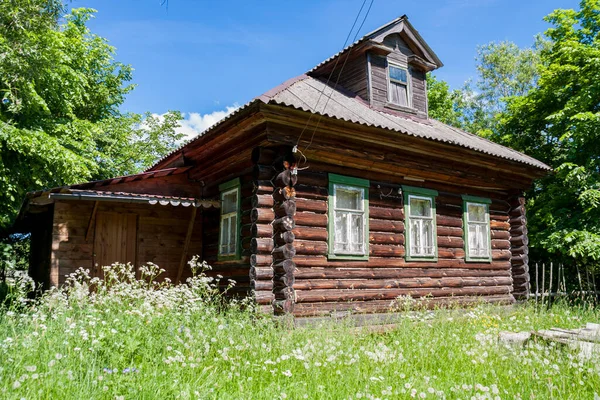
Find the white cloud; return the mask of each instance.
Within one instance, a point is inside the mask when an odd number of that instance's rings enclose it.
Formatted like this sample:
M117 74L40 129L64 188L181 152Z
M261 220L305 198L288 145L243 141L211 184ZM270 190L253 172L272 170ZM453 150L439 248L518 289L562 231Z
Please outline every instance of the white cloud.
M236 102L232 106L228 106L223 110L219 110L206 114L202 114L193 112L189 113L182 113L183 119L179 121L180 126L174 130L184 135L181 142L186 142L194 138L216 123L235 111L240 107ZM160 114L152 113L153 117L158 118L161 122L164 114ZM142 127L145 125L142 122Z
M205 114L190 112L192 113L182 113L184 118L180 121L180 127L175 130L179 133L183 133L185 141L192 139L233 112L239 108L239 104L235 103L231 106L227 106L225 110L220 110Z

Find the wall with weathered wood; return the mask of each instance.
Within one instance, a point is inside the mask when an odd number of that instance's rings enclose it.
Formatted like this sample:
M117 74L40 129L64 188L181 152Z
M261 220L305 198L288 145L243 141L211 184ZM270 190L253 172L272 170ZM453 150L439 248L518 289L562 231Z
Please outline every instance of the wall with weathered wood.
M392 184L371 181L369 215L369 261L327 260L328 243L327 216L328 179L326 172L300 171L296 187L295 244L296 255L293 259L296 265L294 287L296 295L295 315L323 315L335 310L353 310L359 312L375 312L389 310L399 296L430 297L429 303L442 304L450 302L465 303L483 300L494 302L513 302L512 291L509 210L509 204L501 198L495 197L490 207L492 237L493 261L489 263L477 263L465 262L461 194L469 194L467 189L463 192L440 192L436 198L438 261L407 262L404 258L404 213L402 196L397 194L400 184L414 184L414 182L399 182Z
M365 101L369 101L368 87L367 62L366 54L361 54L361 55L346 62L342 59L338 64L337 68L332 72L330 82L333 83L338 83L338 87L342 87L359 96ZM321 78L327 79L330 75L326 75Z
M110 202L99 202L97 212L105 212L132 213L138 215L137 265L152 262L167 271L160 277L176 280L192 209L188 207L180 207ZM52 247L50 259L50 283L55 286L63 284L65 280L65 275L72 273L79 267L94 270L94 245L95 221L92 222L91 233L86 241L86 234L94 206L93 201L56 201L54 208L54 215L52 227ZM202 251L201 230L201 219L197 217L188 253L189 257ZM183 281L192 274L189 266L185 264L183 272Z
M409 65L408 56L415 55L399 34L392 34L384 39L383 44L391 50L387 57L379 56L372 54L370 57L370 67L371 75L370 79L371 89L371 97L370 101L373 106L383 108L388 104L388 86L387 67L388 63L392 63L408 69L409 73L409 96L411 97L412 107L419 115L427 116L427 101L425 77L425 73L419 69Z

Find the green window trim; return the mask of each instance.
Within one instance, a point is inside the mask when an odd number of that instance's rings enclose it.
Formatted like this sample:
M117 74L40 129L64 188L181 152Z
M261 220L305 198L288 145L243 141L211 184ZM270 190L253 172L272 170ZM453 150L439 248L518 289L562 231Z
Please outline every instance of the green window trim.
M369 189L370 184L369 180L339 175L332 173L328 174L329 179L328 212L328 259L333 260L355 260L357 261L369 259ZM335 218L334 214L335 206L335 201L334 194L336 185L351 187L357 189L362 189L363 193L364 227L363 233L364 247L364 255L352 254L345 254L335 253L334 249L335 233Z
M492 262L491 230L491 223L489 209L489 205L492 199L466 195L462 195L463 203L463 237L465 253L465 262ZM469 237L468 204L475 204L484 206L486 212L487 228L488 256L484 257L475 257L470 255L469 242Z
M219 185L221 207L221 211L219 221L219 229L218 250L217 261L238 260L241 258L241 205L241 183L239 177ZM221 254L222 240L222 231L223 199L223 195L234 190L237 190L237 205L236 228L236 246L234 254Z
M417 187L408 186L402 185L405 217L405 261L433 261L437 262L438 258L436 211L436 205L435 198L439 193L435 190ZM411 236L410 209L410 197L415 197L419 198L430 199L431 203L432 226L433 236L433 246L434 248L433 255L411 255L411 244L410 240Z

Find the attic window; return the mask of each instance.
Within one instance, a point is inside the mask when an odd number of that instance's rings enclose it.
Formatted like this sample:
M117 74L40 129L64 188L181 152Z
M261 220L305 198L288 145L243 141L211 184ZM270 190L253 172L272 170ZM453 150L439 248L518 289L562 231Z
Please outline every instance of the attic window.
M406 68L404 68L390 64L388 67L389 81L388 91L390 103L406 107L409 107L408 91L408 72Z

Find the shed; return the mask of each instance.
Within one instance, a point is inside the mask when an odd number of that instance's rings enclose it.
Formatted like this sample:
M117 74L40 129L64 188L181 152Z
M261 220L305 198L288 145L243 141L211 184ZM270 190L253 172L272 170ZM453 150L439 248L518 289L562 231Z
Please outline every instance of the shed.
M236 291L254 298L264 312L301 316L324 315L338 311L377 313L388 310L402 297L424 298L428 305L463 304L479 301L510 303L529 294L527 231L523 192L551 168L527 155L428 118L425 74L443 64L404 15L370 33L301 76L292 79L252 100L141 174L28 194L18 223L32 232L31 275L47 287L64 283L64 277L79 266L98 271L95 266L116 261L128 261L138 264L149 261L159 264L173 281L183 280L191 273L185 262L195 253L214 267L212 273L237 281Z

